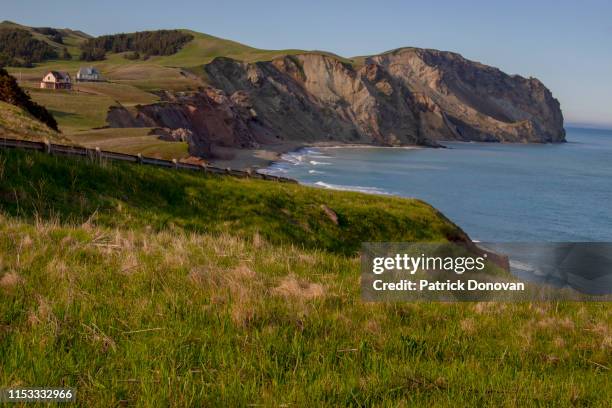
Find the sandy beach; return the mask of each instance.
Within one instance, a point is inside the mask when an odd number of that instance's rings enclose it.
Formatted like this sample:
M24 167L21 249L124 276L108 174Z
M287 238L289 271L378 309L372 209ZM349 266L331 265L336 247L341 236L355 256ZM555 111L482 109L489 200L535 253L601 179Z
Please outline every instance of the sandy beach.
M255 170L268 167L273 162L279 160L282 154L287 152L296 150L304 146L303 144L291 142L284 142L282 143L266 145L256 149L247 149L229 148L215 147L214 153L217 158L209 160L212 165L223 168L240 169L250 169Z
M421 146L379 146L367 144L344 144L336 142L322 142L308 143L288 142L266 145L256 149L248 149L224 148L216 147L215 154L220 157L215 159L210 159L211 164L218 167L236 169L249 169L256 170L268 167L274 162L280 160L283 154L301 149L307 147L330 148L380 148L403 149L415 149L424 148Z

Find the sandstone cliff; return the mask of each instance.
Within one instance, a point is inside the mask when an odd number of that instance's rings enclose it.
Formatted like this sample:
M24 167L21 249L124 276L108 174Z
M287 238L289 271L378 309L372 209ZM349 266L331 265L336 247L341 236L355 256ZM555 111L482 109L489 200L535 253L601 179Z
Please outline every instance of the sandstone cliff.
M214 146L238 147L247 148L282 140L309 143L321 141L399 145L411 144L434 145L440 140L508 142L563 142L565 138L562 113L558 102L540 81L506 74L498 69L468 60L454 53L412 48L405 48L363 59L363 63L352 65L331 56L308 54L281 57L267 62L247 63L225 58L217 58L204 68L211 87L190 94L168 95L162 103L138 107L135 113L120 108L111 110L108 120L111 126L157 126L191 130L190 150L194 155L209 156Z

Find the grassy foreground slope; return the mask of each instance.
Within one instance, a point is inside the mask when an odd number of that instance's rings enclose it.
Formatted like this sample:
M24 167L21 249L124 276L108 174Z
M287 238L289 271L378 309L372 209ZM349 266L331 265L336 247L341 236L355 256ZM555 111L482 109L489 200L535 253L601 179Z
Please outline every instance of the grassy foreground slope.
M364 240L440 240L462 234L426 204L417 201L311 189L295 185L202 176L154 168L89 162L14 151L0 151L0 385L61 385L75 387L81 406L234 406L261 405L446 406L607 406L612 396L610 377L612 339L610 305L593 303L495 304L366 304L359 300L359 261L354 252ZM323 203L338 213L339 225L335 225L320 208Z
M11 176L3 179L0 205L10 215L44 218L57 217L61 223L82 223L89 219L104 226L135 229L146 228L158 231L170 228L177 228L200 233L225 233L248 238L256 234L275 243L297 245L350 254L356 253L363 241L387 240L404 241L424 240L433 241L462 239L464 233L430 206L421 201L351 193L340 193L290 184L220 177L110 162L100 164L68 158L48 156L17 151L2 151L0 156L4 161L4 173ZM323 208L323 204L337 213L338 225L333 222Z

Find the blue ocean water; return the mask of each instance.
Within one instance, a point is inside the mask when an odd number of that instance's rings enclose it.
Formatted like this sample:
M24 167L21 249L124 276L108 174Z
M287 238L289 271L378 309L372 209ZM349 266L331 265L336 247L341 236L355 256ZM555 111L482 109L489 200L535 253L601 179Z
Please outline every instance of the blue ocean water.
M475 240L495 242L564 242L589 241L612 242L612 131L574 128L567 128L567 144L542 145L468 143L445 143L448 149L422 149L345 147L339 148L308 148L288 154L264 171L297 179L302 183L316 186L419 198L433 205L461 227Z

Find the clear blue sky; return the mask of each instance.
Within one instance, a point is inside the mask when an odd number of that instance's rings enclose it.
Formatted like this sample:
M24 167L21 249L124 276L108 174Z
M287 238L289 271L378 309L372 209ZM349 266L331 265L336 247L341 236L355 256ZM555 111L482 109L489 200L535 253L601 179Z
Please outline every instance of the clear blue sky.
M238 41L260 48L274 49L291 48L327 50L345 56L371 54L403 46L414 46L456 51L471 59L496 66L509 73L536 77L542 80L560 101L567 122L582 123L612 127L612 1L518 0L498 1L366 1L314 0L256 1L156 0L143 1L121 0L84 1L80 0L56 0L49 2L37 0L1 0L0 18L28 25L77 28L94 35L160 28L187 28Z

